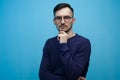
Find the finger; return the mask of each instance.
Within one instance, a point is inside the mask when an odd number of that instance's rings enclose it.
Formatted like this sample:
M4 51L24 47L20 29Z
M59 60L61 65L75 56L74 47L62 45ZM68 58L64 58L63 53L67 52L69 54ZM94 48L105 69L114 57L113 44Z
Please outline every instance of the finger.
M59 31L59 34L66 34L66 32L64 31Z
M60 34L58 34L57 39L60 40Z
M58 34L57 39L60 40L60 38L61 34Z

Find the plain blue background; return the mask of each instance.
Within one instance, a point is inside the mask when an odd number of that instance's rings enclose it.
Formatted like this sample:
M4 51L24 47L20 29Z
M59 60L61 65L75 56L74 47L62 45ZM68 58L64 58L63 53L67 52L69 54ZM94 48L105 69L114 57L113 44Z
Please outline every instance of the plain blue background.
M56 28L53 23L53 15L52 11L55 5L60 2L67 2L71 4L75 11L75 15L76 21L73 28L75 32L84 36L85 37L90 39L92 45L92 49L91 58L89 69L87 76L87 80L120 80L120 48L120 16L120 1L118 0L51 0L0 0L0 80L38 80L38 74L42 53L42 49L46 40L49 38L57 35L57 32Z

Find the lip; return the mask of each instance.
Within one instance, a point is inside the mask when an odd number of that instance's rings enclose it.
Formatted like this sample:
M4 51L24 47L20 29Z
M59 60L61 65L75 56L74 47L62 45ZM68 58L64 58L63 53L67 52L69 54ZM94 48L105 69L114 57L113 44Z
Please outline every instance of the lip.
M58 28L62 29L66 29L66 26L61 26Z
M65 25L60 25L59 28L60 31L65 31L67 28L67 26Z
M68 27L65 25L60 25L62 26L58 26L61 28Z

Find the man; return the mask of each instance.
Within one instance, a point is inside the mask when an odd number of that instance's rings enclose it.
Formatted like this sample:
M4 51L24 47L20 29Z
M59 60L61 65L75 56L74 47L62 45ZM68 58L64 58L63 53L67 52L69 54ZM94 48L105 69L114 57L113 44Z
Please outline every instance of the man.
M72 7L69 4L65 3L61 3L57 5L56 5L53 11L54 15L54 20L53 18L54 23L56 26L58 31L58 35L55 37L48 39L45 44L43 51L43 55L41 63L39 72L39 76L40 80L85 80L86 74L88 70L89 62L90 58L91 46L89 40L81 36L76 33L73 32L72 27L72 26L75 21L74 15L74 11Z

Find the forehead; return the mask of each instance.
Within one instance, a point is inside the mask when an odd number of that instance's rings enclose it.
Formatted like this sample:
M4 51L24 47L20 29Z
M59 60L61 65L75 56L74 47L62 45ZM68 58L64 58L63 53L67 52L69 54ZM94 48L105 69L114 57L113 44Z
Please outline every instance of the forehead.
M57 11L56 10L55 16L63 16L67 15L72 16L72 11L67 7L65 8L63 8Z

